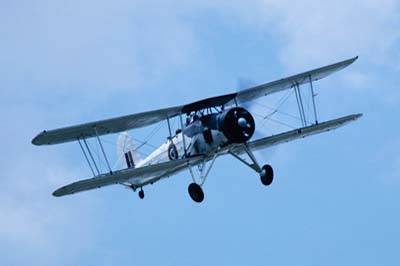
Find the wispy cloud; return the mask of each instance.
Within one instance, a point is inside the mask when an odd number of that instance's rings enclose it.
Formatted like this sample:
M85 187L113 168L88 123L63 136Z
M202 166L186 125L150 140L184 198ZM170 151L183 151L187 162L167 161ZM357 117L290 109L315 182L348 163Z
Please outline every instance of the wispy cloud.
M366 92L376 95L377 100L381 99L387 102L400 98L397 88L392 87L398 80L398 63L400 59L400 52L398 48L400 44L400 16L400 2L393 0L378 1L374 0L362 1L357 0L326 2L311 0L296 2L291 1L257 0L248 2L236 1L231 2L221 1L214 2L209 5L219 11L229 21L234 21L238 18L250 28L263 34L267 34L276 40L280 61L288 73L294 73L358 55L357 69L352 68L340 76L348 90L361 92L360 87ZM387 73L385 77L380 76L381 70Z
M221 2L213 4L222 9L229 10L232 14L240 17L252 27L264 32L275 34L281 46L281 60L290 69L304 68L305 64L323 63L355 55L366 56L371 63L390 63L393 57L393 52L399 56L396 46L399 41L400 34L398 30L400 22L398 15L400 8L398 1L391 0L379 1L372 0L364 1L353 0L349 1L339 1L327 3L313 0L308 0L299 2L287 1L262 0L243 3L239 1L233 3Z
M154 6L147 4L121 0L110 4L105 1L72 1L62 4L51 1L20 1L20 4L8 4L0 10L1 16L0 31L2 35L1 53L2 63L0 70L2 74L2 93L15 94L16 90L21 94L42 94L48 91L54 93L76 92L77 94L98 92L99 90L114 93L120 91L134 90L174 72L176 68L183 67L196 57L196 43L194 34L186 25L181 16L182 9L170 7L168 3Z

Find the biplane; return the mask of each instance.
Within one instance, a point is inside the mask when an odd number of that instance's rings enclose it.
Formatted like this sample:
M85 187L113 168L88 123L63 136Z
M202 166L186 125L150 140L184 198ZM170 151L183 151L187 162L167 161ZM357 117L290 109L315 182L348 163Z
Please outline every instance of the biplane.
M224 155L230 155L238 161L254 170L260 178L262 184L268 186L272 183L274 176L274 169L268 164L261 165L256 158L254 151L335 129L359 118L363 114L354 114L323 122L318 122L315 101L313 82L317 81L352 64L359 57L355 57L350 59L264 84L244 89L237 92L209 98L183 105L92 122L51 130L45 130L32 139L32 144L37 145L49 145L77 141L94 177L66 185L54 191L53 195L59 197L115 184L119 184L138 192L139 197L143 199L144 195L143 187L187 169L193 179L188 188L188 192L192 200L196 202L202 202L204 198L203 186L217 158ZM285 90L294 90L302 125L292 130L258 139L252 140L255 130L255 121L250 111L244 107L244 103ZM130 145L128 136L123 132L148 126L167 120L168 126L168 135L165 142L144 159L140 159L136 154L136 150ZM126 146L119 150L125 164L123 168L115 170L111 168L102 144L101 135L120 133L119 139ZM306 122L302 97L300 86L306 84L311 97L315 120L311 123ZM107 166L106 172L101 173L87 141L90 137L97 141ZM173 118L179 121L180 128L173 132L170 122Z

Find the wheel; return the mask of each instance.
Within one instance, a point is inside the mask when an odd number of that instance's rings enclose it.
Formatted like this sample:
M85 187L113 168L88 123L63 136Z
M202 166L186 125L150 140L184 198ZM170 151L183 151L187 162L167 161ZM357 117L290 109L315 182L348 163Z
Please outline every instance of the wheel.
M204 194L202 189L199 185L195 183L191 183L188 188L188 190L189 194L193 201L198 202L198 203L202 202L204 198Z
M142 199L143 199L145 195L143 190L141 189L138 193L139 198Z
M171 143L168 148L168 156L171 161L173 160L177 160L178 158L178 154L176 146L172 143Z
M263 166L261 171L260 174L260 178L262 183L266 186L270 185L273 181L273 177L274 175L273 168L269 165L267 164Z

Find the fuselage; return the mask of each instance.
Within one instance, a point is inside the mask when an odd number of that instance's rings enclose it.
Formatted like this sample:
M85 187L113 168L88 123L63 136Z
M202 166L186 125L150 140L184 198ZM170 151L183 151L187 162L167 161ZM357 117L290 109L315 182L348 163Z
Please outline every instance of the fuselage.
M144 159L136 163L136 167L141 167L149 165L156 164L182 158L194 156L201 154L209 154L215 152L218 148L233 142L244 142L250 139L254 132L255 128L254 120L248 111L239 107L223 110L217 113L202 115L195 114L188 116L187 123L182 130L178 130L175 136L169 137L166 142Z

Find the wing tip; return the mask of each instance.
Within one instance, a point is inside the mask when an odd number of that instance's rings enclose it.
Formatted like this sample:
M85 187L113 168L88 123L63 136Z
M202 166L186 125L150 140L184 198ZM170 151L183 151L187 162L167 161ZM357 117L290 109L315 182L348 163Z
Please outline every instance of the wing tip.
M347 59L338 63L337 64L341 65L345 67L346 67L354 63L359 57L358 55L349 59Z
M354 57L349 60L351 63L350 64L356 61L359 57L358 55Z
M44 134L48 131L44 130L43 131L34 137L31 141L32 144L36 146L44 145L45 144L42 140L41 142L41 139L43 135Z
M358 113L353 115L353 120L356 120L362 117L363 115L363 113Z
M52 194L54 197L59 197L63 196L62 190L61 192L60 189L55 190Z
M62 187L57 189L51 194L55 197L59 197L67 195L72 193L74 192L68 191L68 186L64 186Z
M356 113L358 114L354 114L348 115L344 117L339 118L336 120L341 120L342 122L347 123L355 121L362 117L364 115L361 113Z
M355 121L362 117L364 115L361 113L356 113L358 114L353 114L340 118L337 119L342 121L340 122L343 124L347 124Z
M31 144L37 146L41 145L39 141L38 142L37 137L36 137L31 140Z

